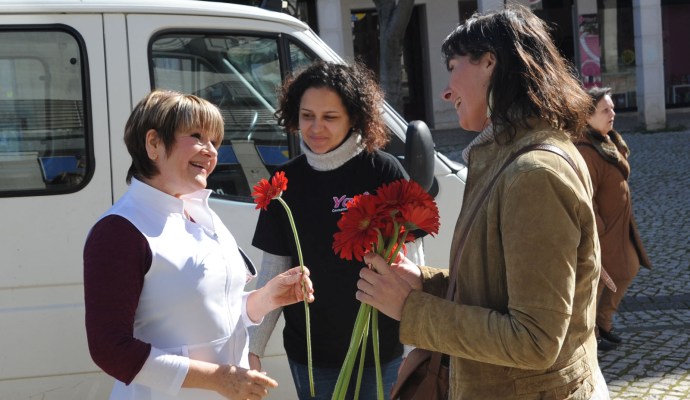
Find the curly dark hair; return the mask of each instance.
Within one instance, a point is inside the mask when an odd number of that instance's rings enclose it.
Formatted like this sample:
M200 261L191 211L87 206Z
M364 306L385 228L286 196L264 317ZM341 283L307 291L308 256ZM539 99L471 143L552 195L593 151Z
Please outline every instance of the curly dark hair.
M490 103L491 119L495 135L499 134L498 130L505 128L506 141L512 141L518 127L529 128L529 119L538 118L549 122L552 127L566 131L573 137L578 136L586 122L592 102L577 79L573 66L561 55L553 42L546 24L527 8L516 4L510 4L503 9L483 14L476 13L447 36L441 48L447 66L454 56L469 56L471 61L477 61L488 51L496 56L496 65L487 89L487 98L493 98Z
M361 132L362 142L367 152L371 152L386 145L390 139L389 133L382 118L382 111L384 95L373 74L368 68L357 62L350 64L344 64L322 61L318 61L308 67L295 76L288 78L280 89L278 109L275 114L278 124L294 134L299 131L299 114L301 98L306 90L312 88L329 88L336 92L339 96L353 125L353 130Z

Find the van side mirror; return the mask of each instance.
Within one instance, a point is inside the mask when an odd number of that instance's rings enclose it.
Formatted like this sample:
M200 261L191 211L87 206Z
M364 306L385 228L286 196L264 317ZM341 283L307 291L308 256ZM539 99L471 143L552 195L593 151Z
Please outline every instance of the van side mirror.
M418 183L428 193L432 186L434 178L434 144L432 136L428 127L425 122L417 120L409 122L406 134L405 151L404 166L411 179Z

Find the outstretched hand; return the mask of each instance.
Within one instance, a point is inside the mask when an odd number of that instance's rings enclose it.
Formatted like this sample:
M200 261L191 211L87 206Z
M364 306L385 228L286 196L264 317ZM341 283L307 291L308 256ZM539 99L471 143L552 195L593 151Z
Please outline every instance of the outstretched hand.
M370 268L363 268L360 272L360 279L357 284L358 290L355 297L360 301L374 307L388 316L398 321L401 319L402 311L406 298L413 289L409 282L393 270L380 255L372 253L365 255L365 261Z
M309 277L310 271L305 267L303 267L303 274L301 267L295 267L287 271L276 276L272 279L263 287L251 293L247 301L247 314L252 321L258 322L268 313L277 308L295 303L304 300L305 296L308 302L314 302L314 291L312 282ZM304 290L302 286L304 283Z
M266 284L266 286L270 292L270 302L276 307L280 307L292 304L304 300L305 294L308 302L314 302L314 291L312 283L309 277L310 271L305 266L303 274L300 267L295 267L287 271L278 275ZM304 282L304 291L301 283Z
M232 365L225 365L220 368L219 373L221 376L220 382L217 392L229 399L246 400L244 399L258 400L263 398L268 395L268 390L277 387L278 383L264 373L253 370L248 370Z
M184 388L195 388L214 391L220 394L224 398L234 400L260 400L268 395L269 390L278 386L278 382L265 374L266 373L253 370L249 370L233 365L226 364L220 365L198 360L190 359L189 369L182 385Z

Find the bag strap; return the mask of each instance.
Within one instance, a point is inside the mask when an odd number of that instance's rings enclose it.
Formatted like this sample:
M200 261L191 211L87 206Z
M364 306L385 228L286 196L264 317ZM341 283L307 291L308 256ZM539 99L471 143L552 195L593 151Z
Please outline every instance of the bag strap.
M538 143L525 146L520 149L509 157L494 176L479 197L474 207L471 212L469 220L464 229L459 243L454 262L450 266L451 270L448 291L447 290L446 300L453 301L456 287L458 270L457 265L466 243L469 231L484 200L491 190L502 172L518 157L523 154L534 150L547 151L555 154L563 158L575 171L581 181L582 181L580 170L570 156L562 149L554 145L543 143ZM441 361L444 354L433 350L429 364L429 372L437 376L441 365Z
M453 264L450 265L451 270L448 291L446 296L446 300L453 301L456 287L457 277L457 268L452 268L457 264L462 253L468 236L469 231L473 224L479 209L493 187L500 175L516 158L525 153L536 150L547 151L558 155L563 158L575 171L580 179L580 170L570 156L562 149L554 145L543 143L537 143L529 145L523 147L509 157L491 180L479 197L470 215L470 218L464 229L461 237Z

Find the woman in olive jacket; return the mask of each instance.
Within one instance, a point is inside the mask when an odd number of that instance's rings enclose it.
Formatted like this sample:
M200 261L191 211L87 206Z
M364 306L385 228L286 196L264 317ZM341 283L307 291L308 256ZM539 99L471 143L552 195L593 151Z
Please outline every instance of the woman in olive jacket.
M628 159L630 152L628 147L620 134L613 129L615 113L610 88L595 88L589 90L593 106L585 134L577 144L578 148L587 164L594 190L593 202L602 255L602 266L614 282L617 290L612 290L600 282L598 290L598 301L596 322L600 338L600 349L607 350L614 348L621 342L621 338L613 331L613 317L628 288L637 274L641 265L651 269L651 264L643 245L633 215L631 196L628 181L630 170Z
M468 179L451 249L451 269L457 270L456 289L453 303L444 299L449 283L449 270L415 265L402 256L390 269L381 257L370 253L364 258L376 271L362 268L356 298L399 320L401 343L450 354L450 399L608 399L608 392L598 364L594 328L596 292L601 268L599 246L592 203L592 189L584 161L571 140L584 126L591 103L551 40L543 22L524 6L510 5L503 9L468 19L447 37L442 48L451 77L442 98L454 105L462 129L481 132L463 153L468 163ZM561 156L547 151L532 151L521 155L501 173L487 197L482 194L505 161L526 145L544 142L558 147L574 162L575 169ZM461 234L470 225L465 247L460 249ZM481 205L472 224L472 210Z

